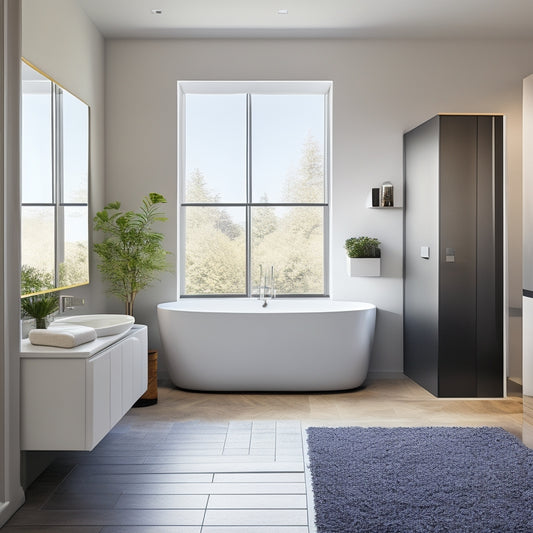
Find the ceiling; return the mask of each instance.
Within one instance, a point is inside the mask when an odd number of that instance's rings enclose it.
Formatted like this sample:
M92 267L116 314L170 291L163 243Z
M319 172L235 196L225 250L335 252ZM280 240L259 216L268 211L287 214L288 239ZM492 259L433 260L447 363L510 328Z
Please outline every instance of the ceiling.
M316 38L370 38L499 39L533 39L533 0L77 0L106 38L212 38L216 37L293 38L303 37ZM151 14L155 9L161 10L162 14ZM278 10L286 10L287 14L278 14Z

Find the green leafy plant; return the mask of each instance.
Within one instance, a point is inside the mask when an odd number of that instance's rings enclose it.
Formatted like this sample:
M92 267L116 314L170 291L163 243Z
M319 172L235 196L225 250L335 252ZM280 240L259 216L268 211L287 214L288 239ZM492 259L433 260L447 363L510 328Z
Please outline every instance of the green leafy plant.
M357 237L348 238L345 242L345 248L349 258L379 258L381 254L381 251L379 247L381 243L378 239L365 236Z
M168 252L162 247L163 234L153 230L153 224L168 220L159 209L161 204L167 202L163 195L156 193L152 193L144 197L139 212L127 211L120 211L120 202L110 203L97 213L93 220L95 231L102 231L106 236L102 242L94 244L94 250L101 260L98 267L110 286L108 292L123 300L126 314L133 315L134 302L139 291L148 286L155 280L158 272L171 270L167 258Z
M59 307L59 300L57 294L51 293L45 293L45 294L23 297L21 300L21 308L23 316L35 318L36 322L36 327L39 329L46 329L46 318L51 314L57 311Z
M49 289L54 289L54 284L53 275L49 272L27 265L23 265L21 271L21 294L23 295L21 299L21 311L23 317L30 317L35 319L37 328L42 329L46 329L46 318L51 314L57 311L59 306L59 300L57 294L52 293L34 294Z

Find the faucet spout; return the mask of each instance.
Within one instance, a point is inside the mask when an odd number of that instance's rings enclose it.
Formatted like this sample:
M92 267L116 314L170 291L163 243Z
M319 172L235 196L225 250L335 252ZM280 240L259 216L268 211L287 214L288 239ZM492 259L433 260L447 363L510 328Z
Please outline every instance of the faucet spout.
M86 303L84 299L68 295L61 295L59 299L59 313L61 314L68 310L74 310L77 306L82 306Z
M263 266L261 263L260 268L260 277L258 291L258 299L263 301L262 307L267 307L267 299L271 299L275 298L274 268L272 265L270 271L266 270L263 276Z

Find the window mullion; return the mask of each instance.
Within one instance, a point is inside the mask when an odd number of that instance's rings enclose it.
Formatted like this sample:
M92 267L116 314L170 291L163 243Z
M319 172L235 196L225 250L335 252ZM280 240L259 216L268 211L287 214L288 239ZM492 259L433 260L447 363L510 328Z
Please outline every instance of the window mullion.
M246 191L247 197L246 202L246 293L247 297L251 297L252 293L251 274L251 214L252 192L251 150L252 146L251 129L252 125L251 116L251 95L248 92L246 102L246 159Z
M178 216L178 252L177 265L179 269L178 288L178 296L180 297L185 294L185 287L186 273L185 269L186 263L186 225L186 208L184 205L186 199L185 195L186 187L186 168L185 164L186 144L186 136L185 134L187 121L186 110L186 95L182 91L178 84L178 122L179 126L178 133L178 160L177 164L178 174L178 202L179 207Z
M324 208L323 243L324 265L324 275L323 279L325 296L330 294L330 264L329 260L330 248L330 210L329 206L331 199L331 178L330 174L331 164L331 148L330 141L331 137L330 124L330 114L331 110L330 105L330 91L324 97L324 164L323 168L324 176L324 198L325 204Z

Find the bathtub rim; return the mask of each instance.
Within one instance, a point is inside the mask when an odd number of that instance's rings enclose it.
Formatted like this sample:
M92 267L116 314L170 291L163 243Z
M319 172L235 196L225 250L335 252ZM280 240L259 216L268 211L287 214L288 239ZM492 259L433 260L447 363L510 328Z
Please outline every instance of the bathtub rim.
M334 300L330 298L319 298L315 297L305 298L292 297L286 298L267 299L267 306L262 308L262 301L256 298L236 297L189 297L157 304L157 310L168 311L198 313L233 314L301 314L353 312L377 310L377 306L373 303L351 300ZM322 306L316 305L322 302ZM283 307L284 303L289 305Z

